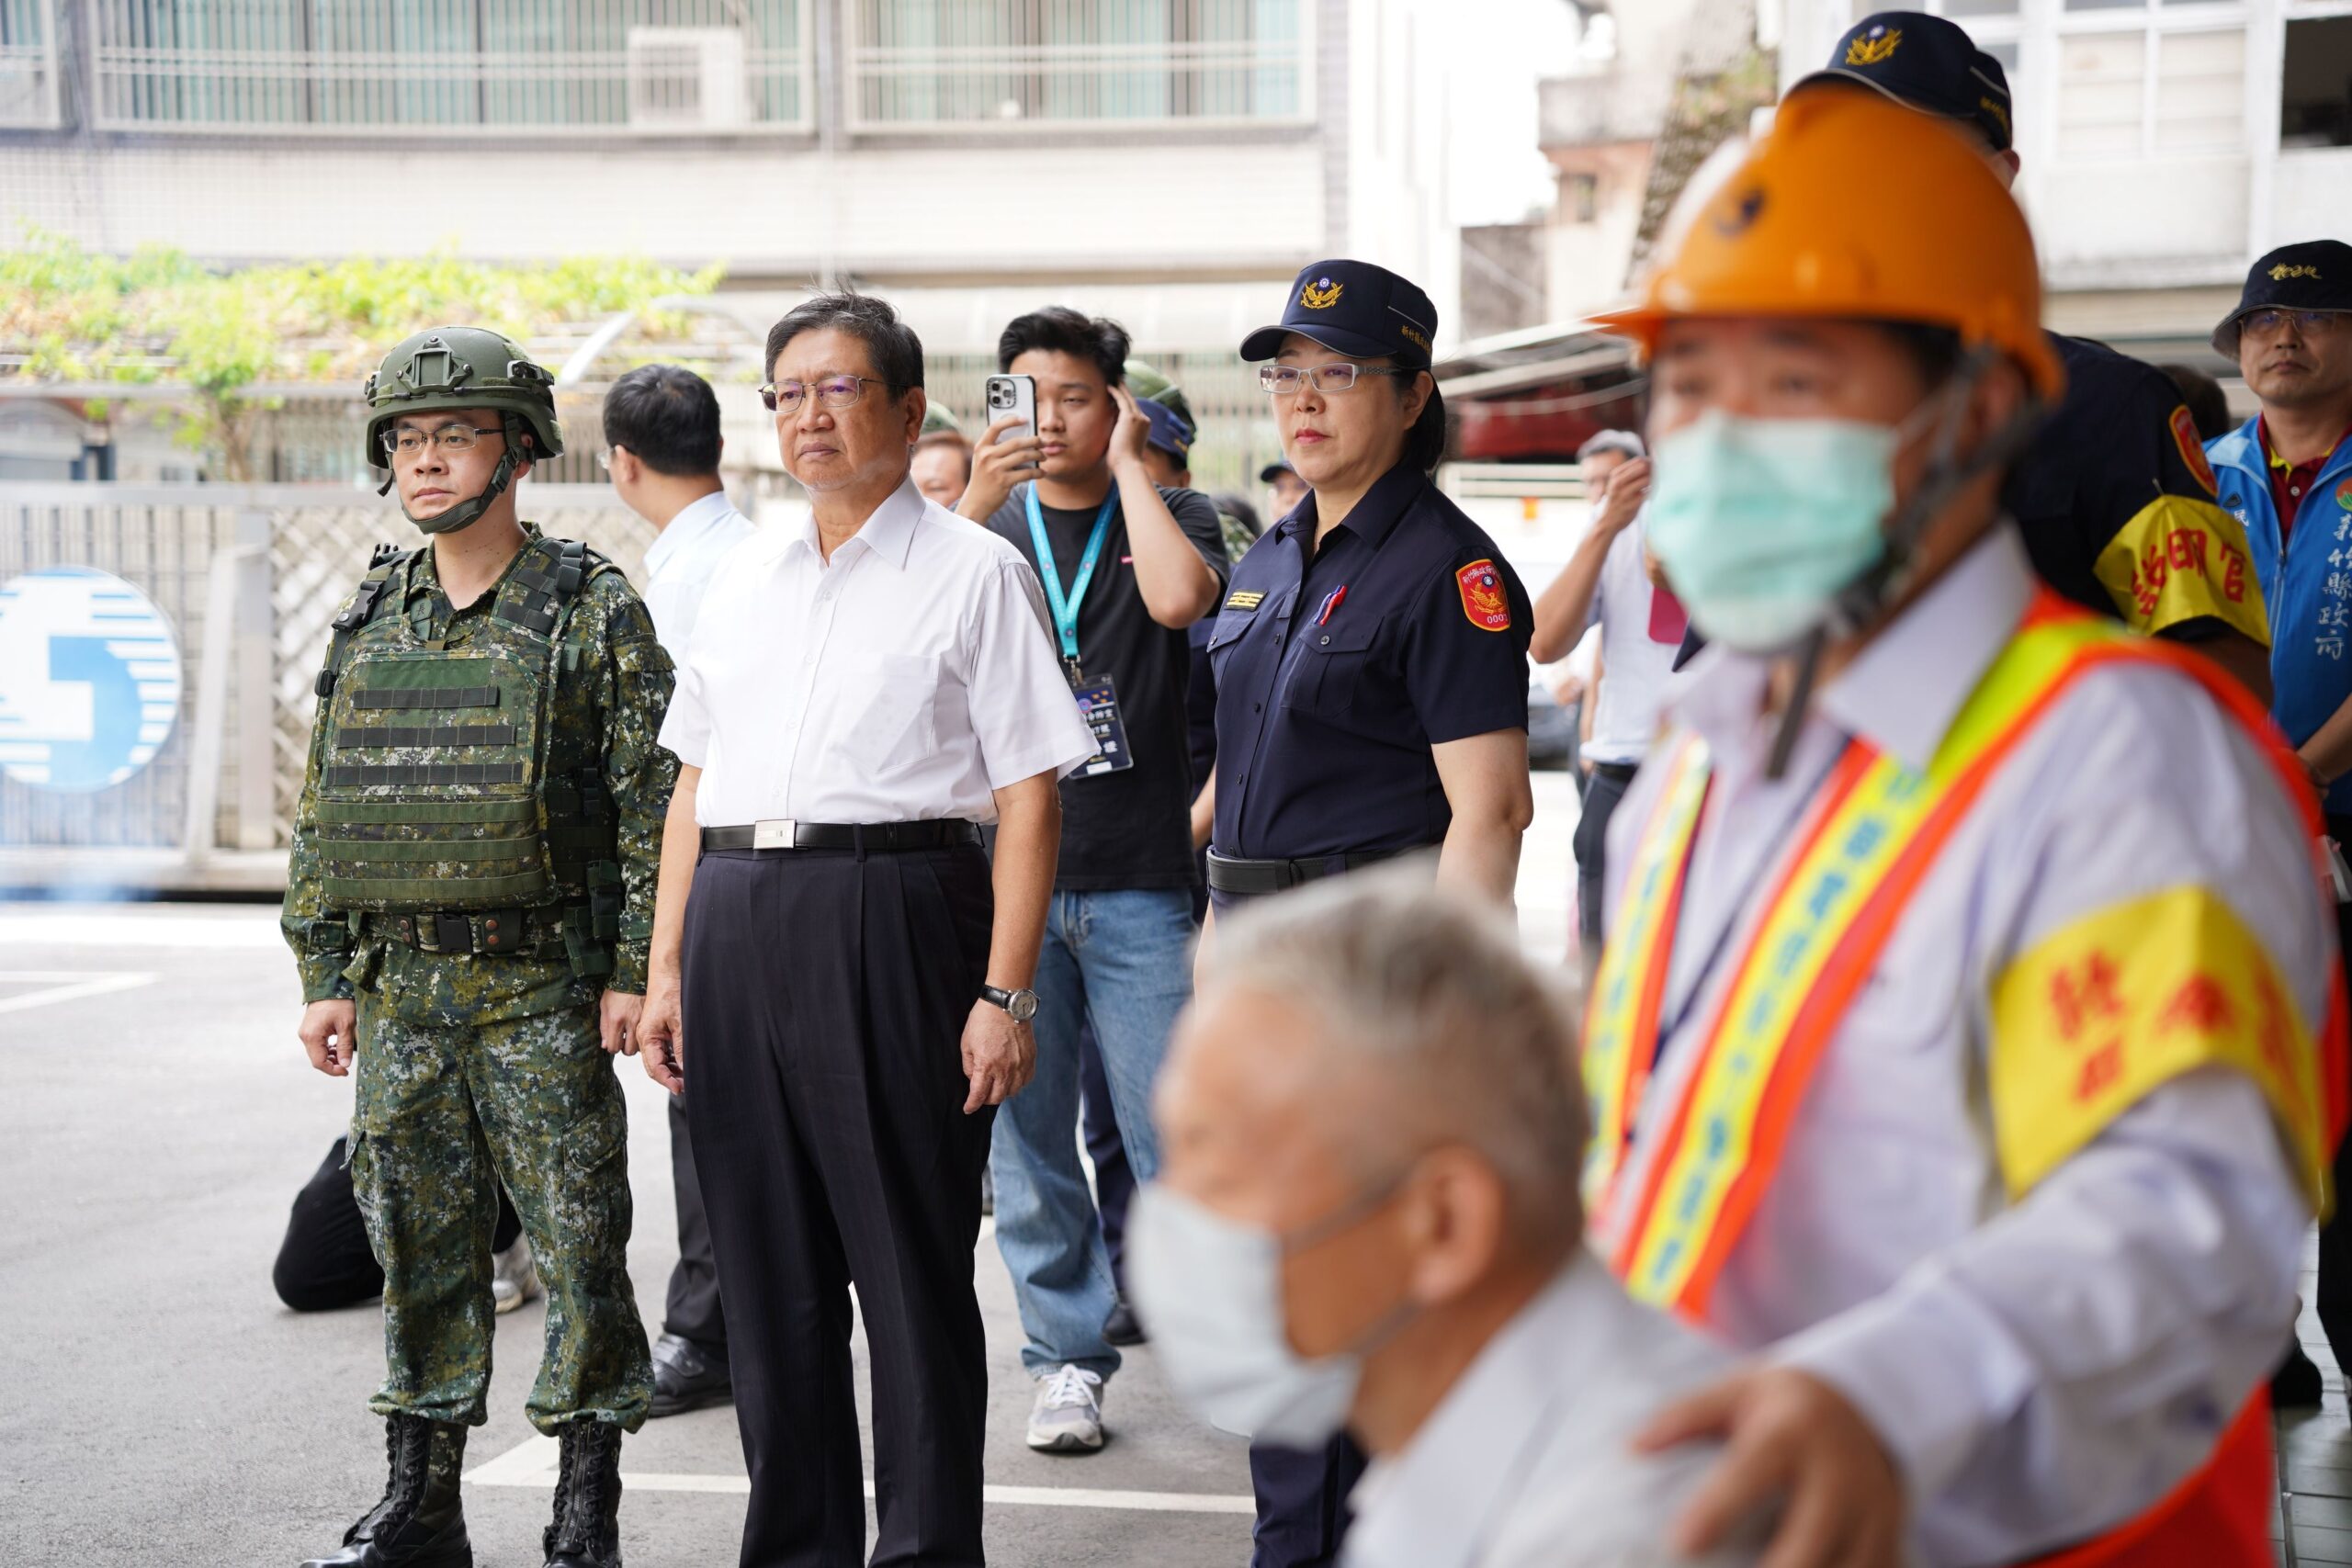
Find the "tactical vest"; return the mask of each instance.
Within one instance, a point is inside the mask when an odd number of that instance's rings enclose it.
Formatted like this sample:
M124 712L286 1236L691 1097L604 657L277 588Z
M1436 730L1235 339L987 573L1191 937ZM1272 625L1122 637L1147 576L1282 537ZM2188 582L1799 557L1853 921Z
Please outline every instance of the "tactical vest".
M336 619L327 663L317 682L322 750L314 794L315 832L326 908L400 916L563 909L534 922L542 934L560 928L575 971L606 973L624 903L613 806L591 738L556 734L552 719L558 672L577 669L579 648L566 639L571 607L586 581L615 567L576 541L536 538L501 584L481 626L465 647L447 648L426 637L428 605L402 614L394 589L405 582L410 556L379 550L356 598Z

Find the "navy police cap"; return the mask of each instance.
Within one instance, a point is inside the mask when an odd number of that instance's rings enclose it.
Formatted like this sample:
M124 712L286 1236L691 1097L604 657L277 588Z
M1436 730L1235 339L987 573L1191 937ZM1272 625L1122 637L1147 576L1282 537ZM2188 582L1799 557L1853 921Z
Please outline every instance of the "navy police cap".
M1279 324L1252 331L1244 340L1239 354L1245 361L1266 361L1279 355L1285 333L1297 333L1339 354L1355 357L1393 356L1400 366L1417 369L1430 367L1438 321L1435 307L1418 285L1379 265L1354 260L1336 259L1314 263L1297 275Z
M2248 314L2264 310L2352 311L2352 246L2335 240L2315 240L2282 246L2262 256L2248 272L2239 304L2216 328L2210 342L2217 352L2233 360L2236 359L2241 322Z
M1887 11L1866 17L1840 38L1826 67L1798 81L1791 94L1816 82L1846 80L1860 83L1906 107L1974 125L1996 153L2010 151L2013 142L2011 95L2000 62L1978 48L1960 26L1945 18L1917 12Z

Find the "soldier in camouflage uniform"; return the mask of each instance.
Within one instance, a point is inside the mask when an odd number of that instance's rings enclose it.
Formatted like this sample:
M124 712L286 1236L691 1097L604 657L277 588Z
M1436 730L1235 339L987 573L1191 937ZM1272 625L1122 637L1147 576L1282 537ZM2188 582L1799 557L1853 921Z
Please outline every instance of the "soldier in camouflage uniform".
M550 1568L616 1568L619 1436L646 1418L652 1371L624 1258L631 1227L624 1102L607 1054L625 1049L643 997L660 833L677 764L655 741L672 688L672 670L639 596L608 560L518 522L512 485L535 458L561 452L549 376L508 339L472 328L442 328L406 339L369 380L368 441L429 546L379 556L335 622L297 821L282 924L302 974L304 1044L320 1071L359 1075L349 1145L353 1179L384 1279L388 1378L369 1407L387 1418L390 1476L383 1497L314 1568L446 1568L472 1562L457 1484L467 1427L484 1422L493 1321L489 1245L503 1179L537 1255L548 1297L546 1349L526 1416L562 1444L554 1519L542 1543Z

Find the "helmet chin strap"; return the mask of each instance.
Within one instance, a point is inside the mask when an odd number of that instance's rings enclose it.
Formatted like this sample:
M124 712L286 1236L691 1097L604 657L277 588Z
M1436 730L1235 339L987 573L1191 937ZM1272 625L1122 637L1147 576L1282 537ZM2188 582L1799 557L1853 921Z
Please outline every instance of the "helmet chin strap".
M511 412L501 415L505 448L483 491L435 515L420 518L402 504L403 516L422 532L429 536L458 531L479 520L512 483L524 458L522 441L522 421ZM394 482L389 476L379 495L388 492Z
M1932 522L1955 497L1986 472L2006 466L2027 447L2048 410L2040 399L2030 398L1972 452L1962 457L1955 451L1969 394L2000 355L1999 349L1986 344L1969 351L1945 389L1936 394L1944 405L1932 429L1933 451L1928 469L1908 501L1893 513L1885 528L1886 547L1879 561L1838 594L1826 621L1807 634L1800 648L1796 675L1768 759L1767 778L1777 782L1784 775L1809 706L1821 661L1832 636L1851 637L1871 627L1888 605L1897 601L1916 578L1918 547Z

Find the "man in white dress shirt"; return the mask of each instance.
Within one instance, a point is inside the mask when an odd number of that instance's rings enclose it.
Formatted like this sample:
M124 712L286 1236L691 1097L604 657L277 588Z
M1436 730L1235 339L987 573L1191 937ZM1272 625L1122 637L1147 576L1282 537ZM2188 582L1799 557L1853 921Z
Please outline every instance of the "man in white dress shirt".
M1346 1568L1646 1568L1679 1561L1662 1544L1665 1526L1707 1469L1705 1450L1637 1456L1631 1438L1659 1404L1725 1373L1730 1358L1669 1316L1635 1303L1583 1245L1579 1176L1588 1127L1565 998L1521 955L1509 923L1414 876L1371 871L1267 900L1233 916L1163 1072L1156 1106L1165 1154L1158 1180L1137 1194L1128 1240L1136 1301L1170 1381L1213 1424L1288 1444L1321 1444L1346 1422L1374 1461L1356 1490ZM1700 1560L1724 1568L1755 1561L1751 1539Z
M908 471L925 407L921 344L883 300L843 293L810 299L770 331L767 387L785 466L812 497L807 525L762 532L734 550L711 583L661 739L684 763L667 822L642 1047L650 1073L686 1102L717 1258L750 1491L741 1562L854 1564L865 1559L865 1506L850 1348L852 1285L872 1353L877 1562L978 1565L988 1367L972 1263L992 1111L1033 1070L1034 977L1057 856L1059 778L1094 751L1049 640L1039 581L1012 547L922 498ZM978 825L999 824L992 869Z
M2064 383L2041 321L2040 270L2024 218L1974 147L1943 122L1860 91L1797 94L1701 209L1635 306L1600 318L1647 350L1657 472L1643 525L1708 646L1672 705L1677 722L1617 813L1608 860L1612 915L1582 1044L1597 1127L1588 1180L1597 1247L1632 1290L1755 1355L1737 1373L1664 1411L1643 1440L1724 1439L1727 1450L1673 1539L1702 1547L1739 1504L1785 1497L1772 1563L1827 1568L1883 1561L1907 1532L1930 1563L1972 1568L2079 1549L2103 1568L2266 1563L2275 1490L2262 1386L2293 1313L2297 1253L2334 1145L2320 1065L2341 1046L2310 794L2250 697L2213 666L2041 591L2000 496L2005 469Z
M620 501L658 530L645 555L641 591L659 638L675 663L682 662L708 582L719 561L755 528L728 500L718 470L723 441L718 399L706 379L680 367L656 364L633 368L616 379L604 400L602 463ZM668 1104L679 1253L669 1280L662 1334L652 1348L655 1382L649 1415L658 1418L726 1401L731 1394L725 1323L683 1097L673 1095Z

